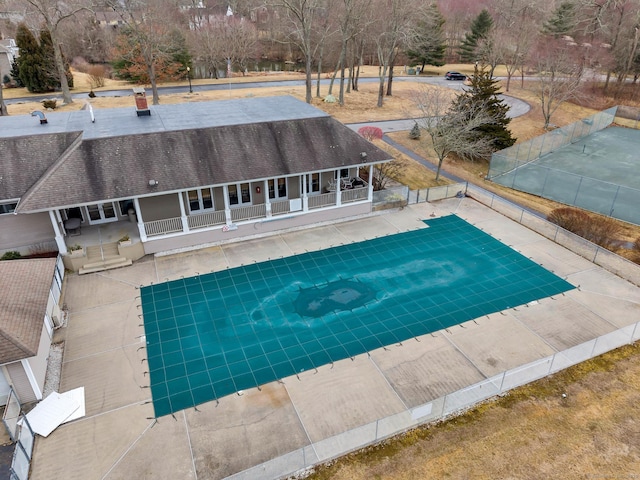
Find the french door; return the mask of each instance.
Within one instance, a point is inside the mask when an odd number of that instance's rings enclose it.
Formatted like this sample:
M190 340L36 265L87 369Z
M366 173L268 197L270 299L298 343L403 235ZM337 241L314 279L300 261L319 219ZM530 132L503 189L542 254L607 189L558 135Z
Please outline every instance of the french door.
M116 209L113 203L109 202L110 203L103 203L88 205L86 207L88 219L90 224L97 224L118 221Z

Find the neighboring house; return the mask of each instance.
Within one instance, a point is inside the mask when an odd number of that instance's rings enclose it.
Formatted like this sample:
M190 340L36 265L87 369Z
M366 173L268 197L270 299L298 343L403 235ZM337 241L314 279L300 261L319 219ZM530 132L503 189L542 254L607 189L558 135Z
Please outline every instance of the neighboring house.
M0 117L0 252L10 250L43 250L53 243L64 256L66 267L83 272L124 264L147 254L213 243L370 213L372 209L373 188L372 183L373 165L392 160L391 156L325 113L289 96L165 105L147 107L143 93L136 98L136 107L46 114L46 120L25 116ZM126 233L133 245L118 245L113 232ZM68 247L77 244L85 248L75 260Z
M18 56L19 48L18 48L14 39L0 39L0 83L3 83L5 75L9 77L11 72L13 63Z
M11 386L22 404L42 399L46 372L54 324L58 324L61 318L58 304L64 271L62 260L53 258L0 261L0 405L5 405Z

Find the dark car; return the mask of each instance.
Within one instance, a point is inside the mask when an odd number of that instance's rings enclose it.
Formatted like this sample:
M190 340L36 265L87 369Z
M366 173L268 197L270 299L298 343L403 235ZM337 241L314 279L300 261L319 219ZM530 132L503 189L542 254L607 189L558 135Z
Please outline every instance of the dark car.
M457 80L462 81L466 80L467 76L463 74L458 72L452 71L450 71L445 74L445 79L448 80Z

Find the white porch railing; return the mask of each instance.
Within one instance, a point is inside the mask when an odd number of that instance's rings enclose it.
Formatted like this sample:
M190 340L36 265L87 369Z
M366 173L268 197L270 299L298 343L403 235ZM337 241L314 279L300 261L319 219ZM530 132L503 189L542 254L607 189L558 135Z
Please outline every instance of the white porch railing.
M148 237L183 231L182 221L180 217L176 217L172 218L164 219L154 221L144 222L144 228L146 236Z
M211 226L223 224L226 222L225 215L225 211L215 211L198 214L193 214L188 216L188 224L190 229L194 229L203 228Z
M366 200L368 197L368 187L357 187L359 188L349 189L341 191L341 199L342 203L346 203L353 202L361 200Z
M249 220L257 218L261 218L266 217L266 204L259 204L245 207L235 208L231 210L231 217L232 221L236 221Z
M324 194L316 195L312 195L308 197L308 209L320 208L325 206L334 205L336 204L336 193L334 192Z
M287 213L291 212L290 211L290 202L289 200L285 200L283 201L271 202L271 211L272 215L277 215Z

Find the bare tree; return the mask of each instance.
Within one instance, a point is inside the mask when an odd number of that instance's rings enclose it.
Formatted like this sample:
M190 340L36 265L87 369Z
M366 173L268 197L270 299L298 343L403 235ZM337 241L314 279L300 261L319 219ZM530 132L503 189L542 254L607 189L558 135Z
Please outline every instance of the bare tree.
M413 14L416 8L415 2L408 0L378 0L374 7L377 15L374 31L371 32L375 40L377 57L379 64L379 86L377 106L382 108L385 91L385 80L390 69L400 48L410 35Z
M324 14L326 0L267 0L270 4L281 9L287 17L289 28L287 37L290 42L295 44L300 50L304 58L306 78L305 80L306 94L305 98L307 103L311 103L312 97L312 64L314 51L313 34L313 28L316 15L320 14Z
M562 103L575 97L580 86L584 71L584 63L580 46L574 42L563 39L556 39L548 37L542 37L530 58L530 64L538 73L535 84L535 88L542 111L545 129L549 127L551 117Z
M177 38L176 31L176 12L171 3L159 0L106 0L109 6L118 13L126 26L132 41L136 44L147 71L147 75L152 88L152 101L153 105L159 104L159 96L157 88L157 73L156 69L159 62L167 61L171 50Z
M529 50L541 28L544 8L539 1L525 0L495 0L494 7L496 12L493 36L493 48L496 61L505 65L507 76L505 91L509 91L511 80L518 70L523 71Z
M63 103L68 104L73 102L66 74L66 69L61 49L59 37L59 30L61 23L75 16L80 11L89 9L81 0L61 1L63 0L25 0L42 18L46 29L50 34L53 48L55 65L63 96Z
M466 109L461 108L455 111L451 109L452 92L432 86L426 86L414 94L414 100L421 112L420 118L416 120L419 128L428 135L421 137L420 141L423 142L425 137L429 138L438 161L435 180L439 180L442 166L445 159L454 152L459 157L465 159L471 159L490 155L492 151L492 139L474 135L475 130L484 125L493 123L492 117L487 113L487 109L479 103L469 102Z

